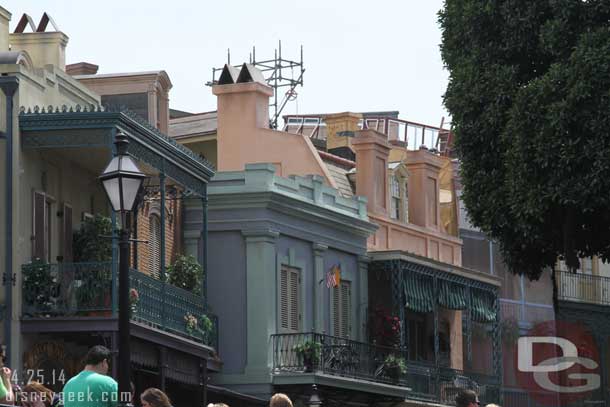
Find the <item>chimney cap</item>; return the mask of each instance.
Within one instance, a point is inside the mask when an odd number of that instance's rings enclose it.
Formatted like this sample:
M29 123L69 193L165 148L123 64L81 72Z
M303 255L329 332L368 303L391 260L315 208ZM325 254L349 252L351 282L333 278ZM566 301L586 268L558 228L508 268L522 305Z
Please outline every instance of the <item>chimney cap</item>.
M232 84L236 83L239 75L239 73L237 69L231 65L227 64L226 63L219 78L218 83L219 85Z
M93 64L85 62L80 62L67 65L65 69L66 73L72 76L85 75L93 75L97 74L99 67L98 65Z
M256 82L264 85L268 85L261 71L257 69L254 65L250 64L244 63L241 69L238 77L236 83Z

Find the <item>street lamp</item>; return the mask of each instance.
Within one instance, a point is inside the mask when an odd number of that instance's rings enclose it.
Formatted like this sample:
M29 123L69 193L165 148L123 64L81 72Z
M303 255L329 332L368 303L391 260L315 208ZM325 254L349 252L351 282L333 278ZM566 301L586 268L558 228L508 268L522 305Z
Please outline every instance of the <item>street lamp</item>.
M130 377L130 349L129 342L130 338L129 303L129 230L126 221L126 214L132 211L138 193L146 175L142 173L127 152L129 142L127 136L120 131L115 137L115 143L117 154L112 159L102 174L99 178L111 204L114 211L121 214L121 228L119 232L119 287L118 291L119 301L119 364L118 368L119 382L119 402L126 406L131 406L129 399L124 400L123 396L131 394Z
M307 404L308 406L309 407L319 407L323 404L319 396L317 387L314 383L312 386L311 394Z

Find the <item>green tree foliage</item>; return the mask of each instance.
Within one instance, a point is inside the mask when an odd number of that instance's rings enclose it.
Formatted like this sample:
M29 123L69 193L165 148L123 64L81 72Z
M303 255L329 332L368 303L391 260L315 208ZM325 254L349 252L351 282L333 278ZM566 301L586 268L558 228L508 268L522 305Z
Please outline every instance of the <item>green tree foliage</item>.
M450 78L444 101L452 117L464 189L463 198L473 223L499 243L505 261L512 272L537 280L545 268L554 266L558 258L563 258L571 269L578 268L578 257L597 255L610 261L610 0L447 0L438 18L443 31L441 50Z

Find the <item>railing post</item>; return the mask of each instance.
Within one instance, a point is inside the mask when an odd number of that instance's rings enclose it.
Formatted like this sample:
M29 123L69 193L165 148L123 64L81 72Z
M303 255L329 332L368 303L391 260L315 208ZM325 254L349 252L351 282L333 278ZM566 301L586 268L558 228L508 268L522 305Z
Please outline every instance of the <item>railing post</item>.
M207 309L207 288L208 266L208 205L207 184L204 184L204 195L201 202L202 204L202 219L201 240L202 244L201 251L201 263L203 271L202 282L201 294L204 299L206 307Z
M159 175L160 189L160 226L161 231L160 238L160 279L162 283L162 291L161 295L162 299L162 326L166 327L166 285L165 247L166 249L165 240L165 235L166 231L165 218L166 207L165 202L166 195L165 186L165 174L162 170Z
M112 316L116 318L118 313L118 254L119 256L118 247L118 234L116 213L110 206L112 229L112 243L111 266L111 281L112 279L111 298ZM111 129L111 138L110 142L111 148L111 159L116 153L116 145L114 144L116 133L116 128ZM122 225L123 228L126 225Z

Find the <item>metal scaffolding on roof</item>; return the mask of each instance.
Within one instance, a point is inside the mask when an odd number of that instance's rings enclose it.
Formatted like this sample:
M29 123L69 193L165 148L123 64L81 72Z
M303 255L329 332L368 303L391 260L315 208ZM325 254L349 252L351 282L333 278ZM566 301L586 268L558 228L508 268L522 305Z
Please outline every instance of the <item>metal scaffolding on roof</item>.
M253 45L252 51L249 57L249 63L262 72L268 85L273 89L274 93L270 106L270 110L273 115L270 119L270 127L274 129L278 128L278 120L287 103L291 101L295 101L298 95L296 91L296 86L303 86L303 78L305 70L303 63L303 47L300 48L300 62L282 57L282 45L280 40L278 46L275 50L273 59L256 60L256 49ZM206 85L211 86L218 83L217 75L222 71L223 67L212 69L212 81L206 83ZM231 65L230 48L227 52L227 64ZM234 65L238 70L242 65ZM284 93L283 88L288 88Z

